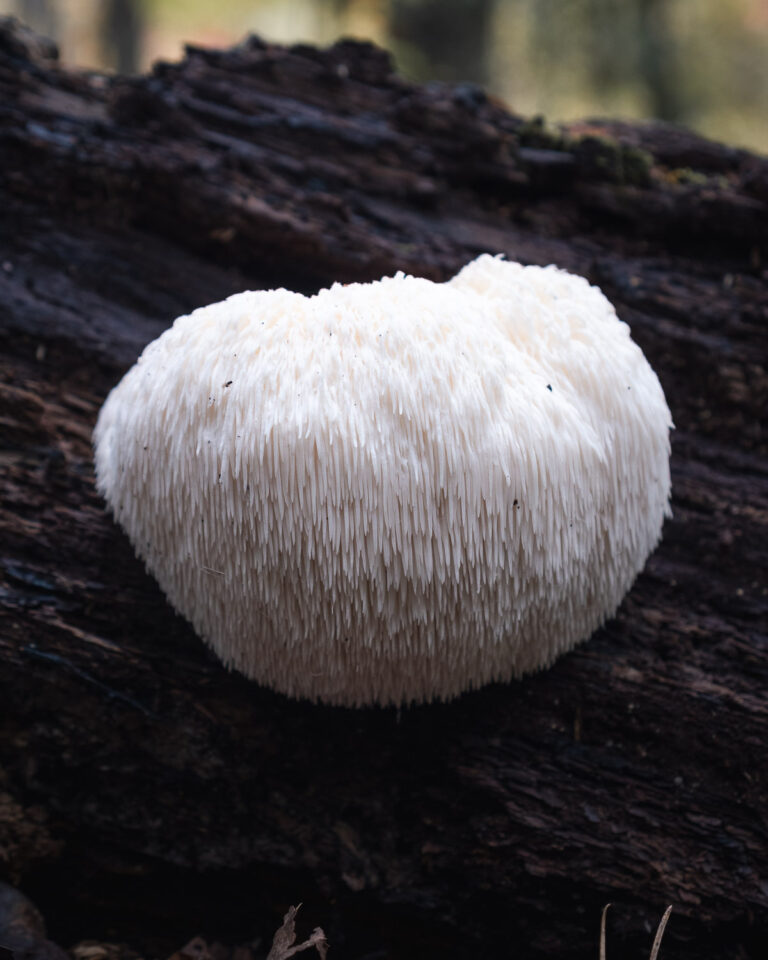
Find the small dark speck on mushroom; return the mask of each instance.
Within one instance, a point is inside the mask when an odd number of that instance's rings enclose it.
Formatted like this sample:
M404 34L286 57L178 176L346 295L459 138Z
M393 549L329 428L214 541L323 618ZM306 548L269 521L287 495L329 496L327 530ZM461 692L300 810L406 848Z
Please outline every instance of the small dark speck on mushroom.
M552 387L549 383L547 386L547 388L551 393L552 391Z
M518 501L516 498L513 502L513 506L518 506Z
M224 389L225 388L230 387L233 381L231 380L228 381L223 384Z

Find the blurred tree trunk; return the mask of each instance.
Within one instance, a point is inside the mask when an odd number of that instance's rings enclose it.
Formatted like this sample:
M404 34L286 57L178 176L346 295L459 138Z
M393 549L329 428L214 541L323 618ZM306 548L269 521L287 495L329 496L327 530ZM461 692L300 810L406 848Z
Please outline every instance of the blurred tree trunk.
M121 74L133 74L138 70L141 52L142 19L139 0L105 0L100 31L104 63L108 65Z
M678 66L674 36L669 20L670 0L637 0L639 16L640 68L649 94L648 115L662 120L679 121L684 120L684 107L681 92L681 78L678 74Z
M496 0L390 0L390 32L394 41L403 50L399 60L407 72L449 82L469 82L485 84L489 82L489 34Z
M671 121L683 119L684 101L682 90L685 78L679 75L678 51L670 16L670 0L581 0L565 7L556 0L536 0L533 7L536 44L544 53L544 59L561 78L563 74L562 59L568 59L578 73L584 70L584 78L575 82L584 84L584 99L610 104L612 95L641 86L645 101L645 111L649 117ZM544 76L545 68L541 68L540 76Z

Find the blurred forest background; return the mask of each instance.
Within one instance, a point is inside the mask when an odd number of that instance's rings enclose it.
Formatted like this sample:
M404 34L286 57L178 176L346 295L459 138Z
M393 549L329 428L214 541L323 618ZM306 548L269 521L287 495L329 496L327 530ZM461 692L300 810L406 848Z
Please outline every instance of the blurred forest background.
M184 42L213 46L229 45L251 31L269 40L287 43L299 41L327 44L343 36L371 39L393 51L400 72L414 81L479 82L507 102L512 110L526 114L542 113L552 122L599 116L664 119L679 122L716 139L768 152L768 0L0 0L0 13L13 13L42 33L57 39L66 64L131 73L147 69L157 59L178 59Z

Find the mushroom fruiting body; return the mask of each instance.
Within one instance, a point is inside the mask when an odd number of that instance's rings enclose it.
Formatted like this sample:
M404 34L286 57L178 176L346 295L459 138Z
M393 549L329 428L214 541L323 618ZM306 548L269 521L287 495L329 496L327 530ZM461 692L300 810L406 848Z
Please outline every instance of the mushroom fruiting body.
M148 347L104 403L94 435L98 488L170 601L228 665L285 694L338 704L396 704L450 697L493 680L507 680L549 664L612 615L658 541L669 498L669 411L658 379L603 293L583 279L553 267L526 267L485 254L444 284L400 274L371 284L336 285L310 297L282 290L242 293L182 317Z

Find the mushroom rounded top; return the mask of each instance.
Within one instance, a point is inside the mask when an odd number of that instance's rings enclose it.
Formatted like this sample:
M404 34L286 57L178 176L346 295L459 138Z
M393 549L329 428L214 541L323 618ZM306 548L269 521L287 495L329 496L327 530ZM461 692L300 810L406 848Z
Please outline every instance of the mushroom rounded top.
M348 705L404 703L450 697L493 680L508 680L549 664L613 614L659 539L669 497L669 412L658 379L607 299L584 279L552 267L526 267L485 254L445 284L400 274L371 284L336 285L309 297L283 290L241 293L180 318L145 351L104 403L94 435L98 488L170 601L228 665L287 695Z

